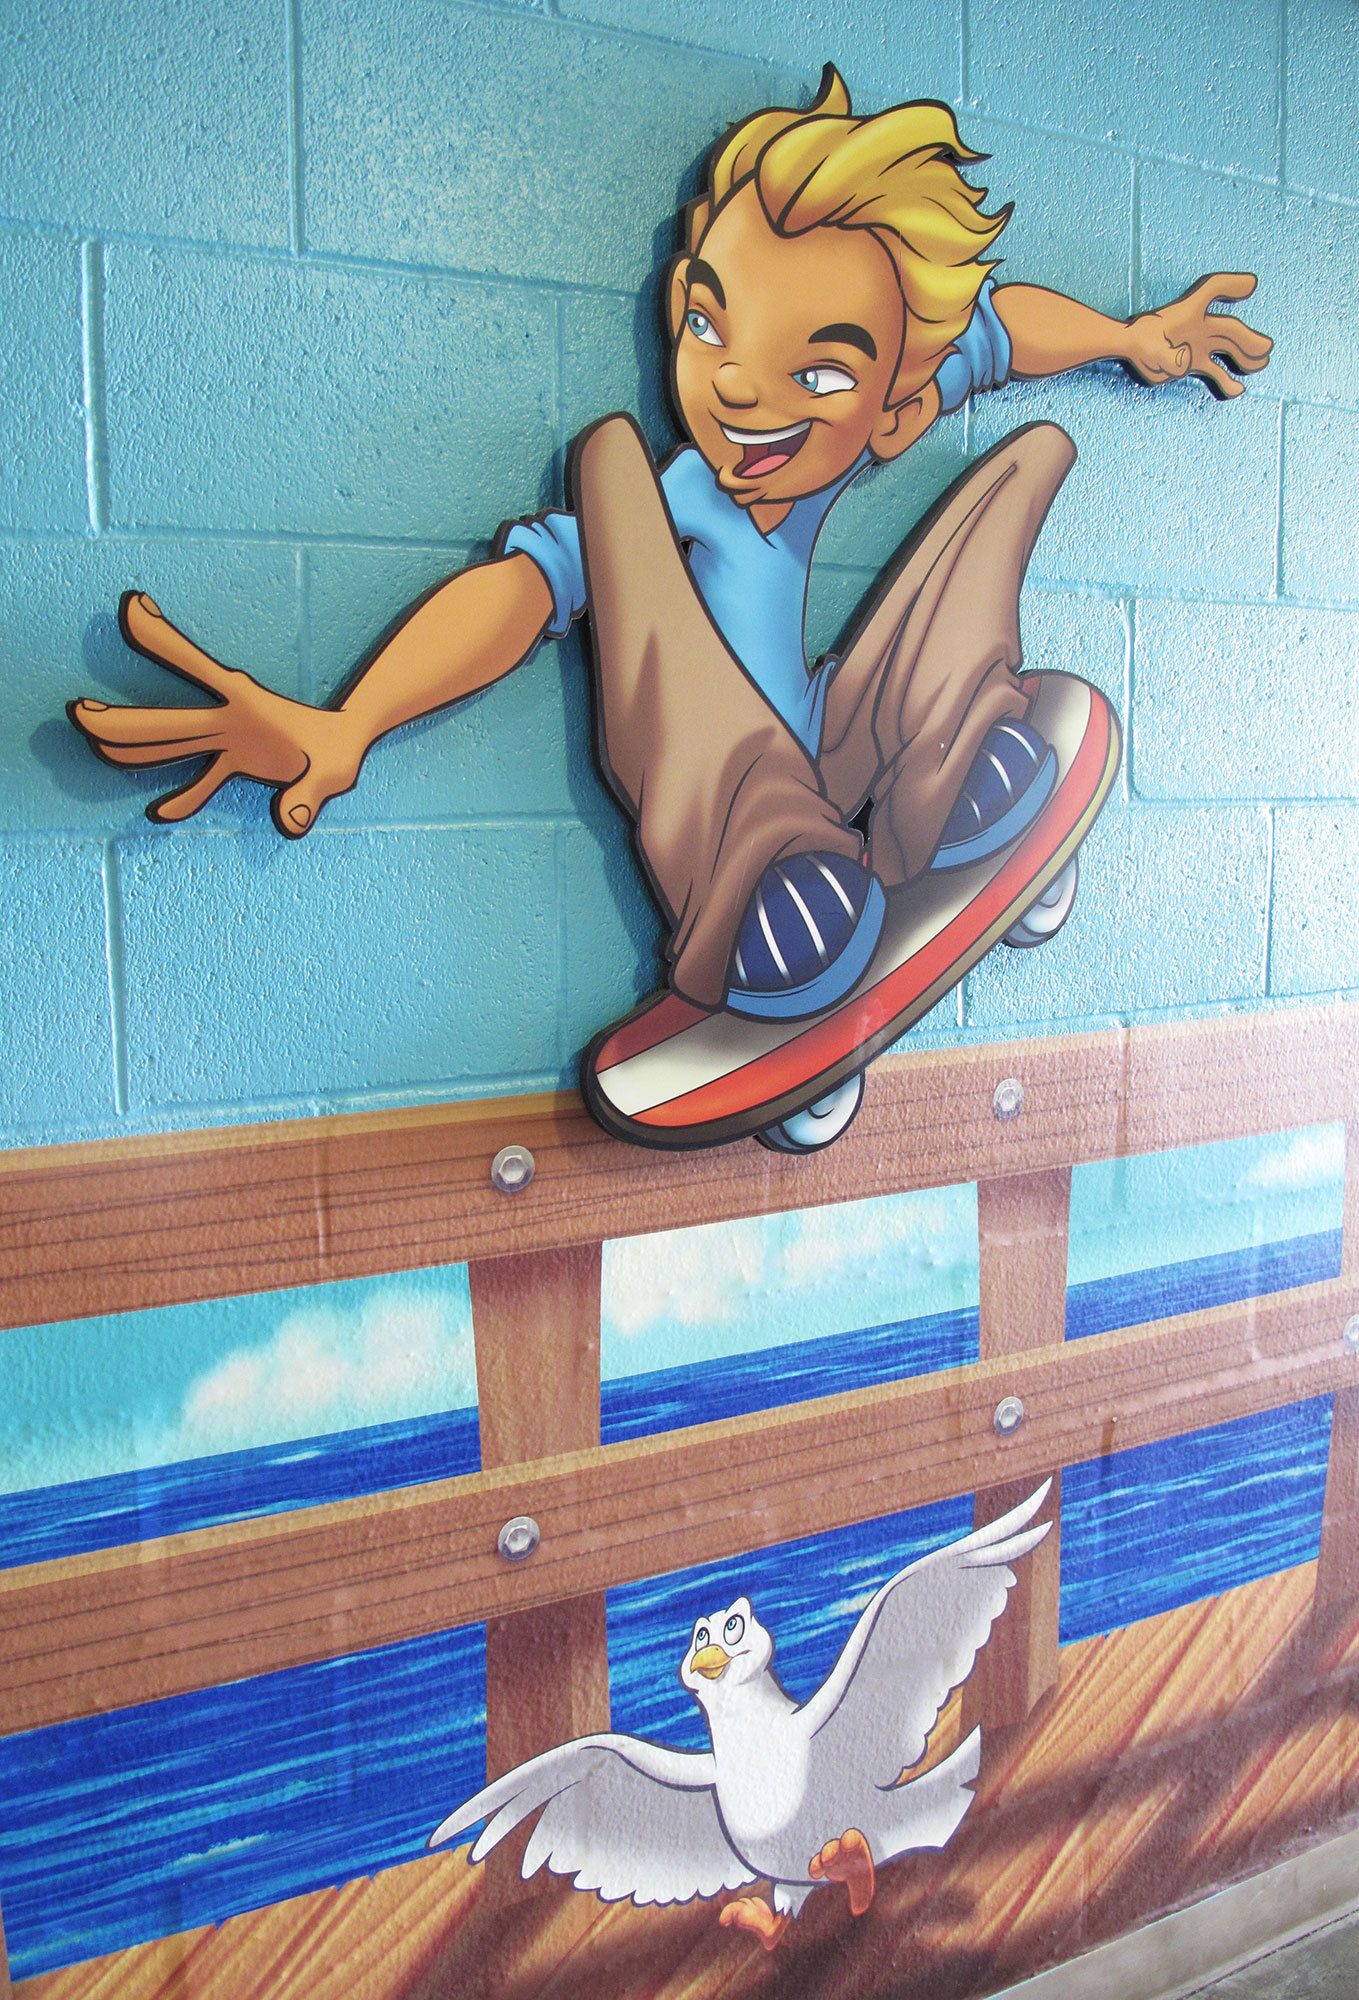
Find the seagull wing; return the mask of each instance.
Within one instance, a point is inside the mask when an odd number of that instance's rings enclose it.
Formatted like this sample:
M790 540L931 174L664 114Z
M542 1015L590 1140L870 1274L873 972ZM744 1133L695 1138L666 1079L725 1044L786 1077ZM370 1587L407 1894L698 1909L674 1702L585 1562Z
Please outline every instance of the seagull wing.
M545 1864L554 1873L571 1876L576 1889L597 1891L603 1900L666 1904L712 1896L755 1880L727 1841L717 1810L713 1756L676 1751L622 1734L601 1734L579 1739L532 1759L486 1787L440 1824L428 1843L434 1847L487 1820L470 1856L477 1863L530 1814L543 1809L521 1862L525 1880Z
M861 1615L828 1678L801 1710L810 1725L815 1762L835 1766L859 1762L865 1743L871 1743L874 1761L881 1754L880 1785L888 1785L923 1756L930 1732L951 1690L966 1679L1016 1579L1009 1565L1032 1549L1047 1534L1050 1523L1028 1526L1050 1491L1051 1480L999 1520L918 1560L882 1585Z

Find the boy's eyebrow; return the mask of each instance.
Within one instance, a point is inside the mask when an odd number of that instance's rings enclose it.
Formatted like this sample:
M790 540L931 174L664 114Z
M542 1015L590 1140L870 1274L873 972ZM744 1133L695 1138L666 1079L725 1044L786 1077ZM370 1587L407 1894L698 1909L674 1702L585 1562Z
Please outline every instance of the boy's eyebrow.
M854 323L835 323L819 329L808 337L808 344L835 342L851 345L860 349L872 360L877 361L876 344L867 330Z
M726 301L723 287L713 267L701 258L694 257L690 259L687 272L687 285L691 287L697 283L702 283L711 291L720 308L726 309Z

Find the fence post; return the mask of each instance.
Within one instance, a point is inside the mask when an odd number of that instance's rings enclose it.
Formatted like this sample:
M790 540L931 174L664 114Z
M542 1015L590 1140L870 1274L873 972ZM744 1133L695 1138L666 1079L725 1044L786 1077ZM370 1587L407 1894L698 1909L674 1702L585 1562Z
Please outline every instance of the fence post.
M980 1357L985 1360L1061 1343L1065 1337L1067 1266L1071 1169L1062 1168L977 1183L980 1272ZM1060 1571L1060 1469L1055 1467L1053 1489L1043 1513L1054 1521L1048 1536L1016 1570L1018 1581L963 1693L963 1722L969 1731L978 1721L995 1729L1021 1723L1057 1681ZM985 1525L1027 1497L1034 1482L1026 1479L977 1492L974 1502L974 1525Z
M1314 1625L1340 1622L1346 1609L1359 1610L1359 1419L1359 1389L1351 1388L1335 1392L1314 1603ZM1344 1202L1341 1271L1344 1276L1359 1276L1359 1120L1346 1124Z
M602 1245L597 1244L474 1261L469 1267L477 1372L482 1466L486 1470L600 1443L600 1284ZM595 1594L490 1620L486 1627L487 1778L576 1736L609 1728L609 1694L604 1593Z

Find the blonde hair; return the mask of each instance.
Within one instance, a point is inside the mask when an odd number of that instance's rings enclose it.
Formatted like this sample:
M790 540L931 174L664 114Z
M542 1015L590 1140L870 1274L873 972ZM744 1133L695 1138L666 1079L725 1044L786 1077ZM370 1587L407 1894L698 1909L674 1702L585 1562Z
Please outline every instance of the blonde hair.
M806 113L776 108L754 114L731 129L708 158L709 193L688 210L688 247L693 251L716 208L741 186L753 180L770 227L783 236L797 236L817 227L869 229L894 259L906 308L905 342L893 391L908 396L929 379L940 355L963 333L991 264L979 260L1010 219L1011 204L990 216L980 212L987 191L965 183L956 164L986 157L965 147L949 108L929 101L901 104L873 117L853 118L848 90L833 66L827 65L816 101Z

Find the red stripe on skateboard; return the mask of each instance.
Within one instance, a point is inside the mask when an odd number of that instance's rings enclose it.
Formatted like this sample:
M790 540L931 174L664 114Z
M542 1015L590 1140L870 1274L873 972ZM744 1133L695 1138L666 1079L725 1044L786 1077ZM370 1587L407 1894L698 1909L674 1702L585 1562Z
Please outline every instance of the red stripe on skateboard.
M709 1016L709 1012L671 992L622 1023L601 1047L594 1061L596 1074L638 1055L670 1039Z
M1005 911L1077 823L1095 794L1107 759L1110 736L1108 707L1102 699L1092 701L1090 722L1065 781L1040 818L993 880L934 937L851 1006L843 1008L776 1049L716 1079L630 1117L633 1124L665 1128L705 1125L791 1092L853 1052L954 965L973 941ZM1052 813L1072 793L1078 802L1053 838Z

